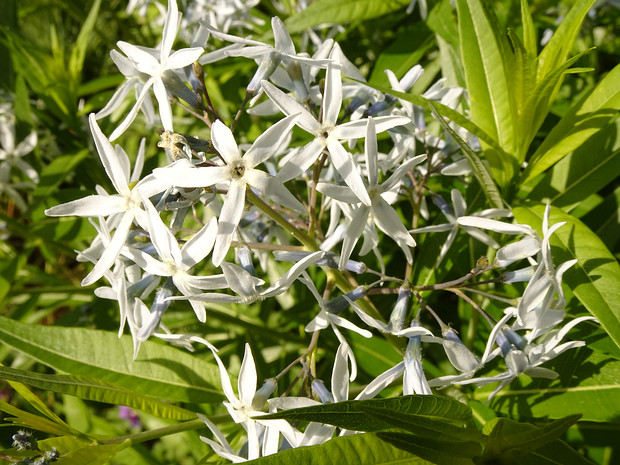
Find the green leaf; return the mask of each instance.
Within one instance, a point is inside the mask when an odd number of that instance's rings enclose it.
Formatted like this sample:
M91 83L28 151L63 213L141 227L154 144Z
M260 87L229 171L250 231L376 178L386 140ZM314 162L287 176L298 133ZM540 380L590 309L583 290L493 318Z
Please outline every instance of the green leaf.
M93 31L98 16L101 0L95 0L84 23L76 40L74 48L72 50L68 65L69 70L72 76L78 81L81 73L87 49L91 41L90 37Z
M458 32L450 0L441 0L435 4L429 13L426 22L427 26L453 47L458 48L459 41Z
M376 434L366 433L334 438L322 444L309 447L302 447L283 451L279 453L245 463L249 465L310 465L314 464L331 465L353 464L358 465L420 465L433 463L415 456L380 439Z
M580 219L589 226L605 244L610 251L614 252L618 252L618 246L620 242L620 184L603 199L604 200Z
M359 368L374 378L401 362L403 358L396 348L385 339L374 337L368 339L354 332L350 332L350 341L354 351Z
M615 258L598 237L586 226L579 220L557 208L551 208L550 225L563 221L567 223L551 236L551 245L561 247L561 253L554 255L558 263L577 258L577 263L564 274L564 281L587 310L598 319L601 325L620 348L620 286L620 266ZM540 204L536 205L530 204L514 208L513 212L516 219L520 222L536 227L539 233L545 206Z
M115 333L86 329L27 325L0 316L0 341L29 355L39 361L59 371L75 375L91 376L137 392L147 393L153 397L170 400L200 403L218 401L222 399L221 391L214 386L219 386L219 371L215 364L206 362L177 348L149 341L142 344L138 358L132 361L133 345L131 336L117 337Z
M475 441L479 442L485 440L484 436L477 430L456 426L450 423L427 416L415 414L410 414L367 406L363 406L357 407L371 416L396 428L400 428L420 436L429 437L440 440L450 440L463 442L470 441Z
M50 420L67 428L67 430L71 430L71 427L67 424L56 414L38 397L23 384L18 380L3 375L2 378L4 378L17 393L33 407ZM4 366L0 365L0 374L5 370ZM20 370L12 370L16 372Z
M515 114L510 93L510 77L508 73L512 66L512 52L506 38L500 31L494 13L479 0L457 0L457 6L462 65L464 69L467 89L469 97L472 121L497 141L505 152L515 154Z
M532 16L530 12L530 8L527 0L521 0L520 4L521 10L521 18L523 30L523 43L525 51L532 57L537 57L537 44L536 33L533 22Z
M590 51L589 49L575 56L537 82L534 89L526 89L522 97L526 100L520 113L518 122L519 128L518 157L519 163L523 163L532 141L542 125L551 107L554 92L564 75L569 72L578 72L582 70L578 69L569 69L577 60ZM533 74L530 78L534 79ZM529 68L527 72L532 71Z
M578 415L563 418L540 427L516 422L506 418L496 418L485 425L483 432L489 432L489 438L481 462L486 463L517 463L540 464L555 464L572 465L591 463L557 438L579 419Z
M538 58L537 75L537 81L540 81L544 77L559 67L566 59L572 48L581 27L581 23L596 0L578 0L564 18L562 22L549 41L541 52Z
M82 161L90 155L89 149L84 149L72 154L58 157L44 167L40 174L40 182L34 190L32 194L36 199L46 198L51 195L65 178L73 173L76 166Z
M484 457L493 456L499 457L504 455L513 457L525 455L560 437L564 432L580 418L580 415L571 415L554 421L539 428L535 427L528 427L506 418L499 418L492 420L484 426L483 430L489 437L485 451Z
M544 201L569 210L580 203L589 196L596 193L620 176L620 120L616 120L589 138L573 152L554 165L552 169L541 178L535 188L527 195L528 199Z
M18 370L6 367L0 367L0 377L5 379L14 381L45 390L74 396L89 400L117 405L123 405L144 411L160 418L183 421L197 418L196 414L188 410L159 401L151 397L87 376L74 376L41 374L22 370Z
M368 82L384 85L390 85L385 71L388 69L394 72L397 78L402 78L409 69L414 65L420 62L423 57L435 42L434 36L423 22L418 22L407 28L401 33L394 40L378 57L373 67L374 68Z
M620 79L620 65L617 66L607 74L590 93L585 95L560 121L551 131L532 156L526 169L522 175L523 183L541 173L577 148L585 141L602 128L615 116L620 108L620 87L618 83Z
M469 164L485 195L490 206L494 208L503 208L503 202L500 194L495 184L494 178L485 165L476 154L466 143L449 125L439 113L434 102L428 101L428 103L434 116L440 123L444 129L460 146Z
M620 360L611 357L604 353L586 348L579 348L565 353L544 365L561 374L558 380L530 379L524 376L496 395L490 406L495 410L513 418L525 419L544 418L558 418L570 414L582 414L582 420L620 424ZM483 401L489 393L477 391L473 396Z
M344 23L348 22L372 19L403 8L409 4L409 0L340 0L336 2L332 0L317 0L300 12L288 18L285 22L286 27L289 33L293 34L324 23Z
M482 448L480 444L475 442L444 441L425 437L421 437L411 434L388 432L381 432L376 435L390 444L401 449L409 452L438 465L472 465L476 463L473 459L481 455Z
M310 421L333 425L350 430L361 431L377 431L392 428L391 424L375 419L368 415L364 409L368 407L383 410L387 412L397 412L421 415L449 420L462 424L471 416L471 411L467 405L447 397L411 395L385 399L357 400L326 404L303 408L293 409L261 417L261 419L273 419L280 418L295 421Z
M44 417L21 410L3 401L0 401L0 411L1 411L14 416L12 417L4 417L4 421L8 421L15 426L23 427L40 431L59 436L64 435L74 435L79 433L65 424L61 424Z

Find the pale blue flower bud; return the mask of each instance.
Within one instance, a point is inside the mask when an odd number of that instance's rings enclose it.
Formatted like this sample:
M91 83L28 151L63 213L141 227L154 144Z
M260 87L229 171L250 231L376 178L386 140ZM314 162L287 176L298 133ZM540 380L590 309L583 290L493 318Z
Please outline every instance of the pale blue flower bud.
M241 267L253 276L257 276L256 271L253 265L250 249L246 246L241 246L236 248L237 256L238 260Z
M496 341L504 357L507 357L510 352L513 351L513 348L509 341L504 334L501 331L497 333L496 337Z
M395 105L396 100L393 96L386 95L384 100L375 103L368 108L364 113L365 116L375 116L381 112L386 111L390 109Z
M174 71L167 70L162 74L162 79L165 85L167 91L171 93L175 96L184 100L187 104L196 109L202 107L202 102L201 98L188 87L178 76Z
M328 312L334 314L339 314L344 310L349 307L351 301L355 301L365 296L368 289L364 286L358 286L358 287L344 295L335 298L325 303L324 309Z
M153 302L150 309L150 315L148 320L142 327L138 333L137 338L140 341L144 341L150 337L155 331L159 325L164 312L169 306L172 301L167 299L173 295L174 285L172 279L168 278L161 287L157 291Z
M252 408L256 410L261 410L267 401L267 400L273 393L277 387L277 382L275 378L268 378L264 383L262 387L256 391L255 395L252 401Z
M331 393L327 389L322 381L318 379L314 379L311 384L313 390L319 398L323 403L334 403L334 399Z
M269 78L277 68L280 62L279 53L273 52L264 56L264 57L261 61L257 70L246 90L246 93L252 96L256 95L260 88L262 80L268 80Z
M396 304L391 314L389 322L389 328L393 331L399 331L404 328L404 323L407 313L408 303L410 295L410 290L408 286L404 286L400 288Z
M507 327L502 329L503 335L507 338L509 342L520 350L524 350L527 345L527 341L523 338L517 333L511 329Z

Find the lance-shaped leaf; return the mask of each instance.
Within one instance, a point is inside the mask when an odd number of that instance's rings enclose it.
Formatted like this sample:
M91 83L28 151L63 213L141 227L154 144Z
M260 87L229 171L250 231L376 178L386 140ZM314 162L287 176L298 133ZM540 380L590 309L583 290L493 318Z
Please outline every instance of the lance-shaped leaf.
M362 405L359 408L373 418L391 425L395 428L399 428L410 432L418 436L430 437L441 440L463 442L471 441L480 442L486 439L478 430L456 426L451 423L428 416L416 414L411 414Z
M373 433L366 433L334 438L322 444L309 447L301 447L287 450L255 460L244 462L248 465L293 465L310 464L333 465L351 464L362 465L427 465L429 462L406 451L394 446L383 440Z
M116 333L78 328L53 327L23 324L5 317L0 317L0 341L59 371L75 375L84 375L98 378L137 392L145 392L157 398L178 401L186 401L199 403L217 401L223 397L219 388L219 372L215 364L206 362L179 349L149 341L143 343L140 354L136 360L132 361L133 343L131 336L116 337Z
M469 441L468 442L440 440L426 437L421 437L411 434L391 432L379 432L377 436L392 445L398 448L412 453L434 464L443 465L472 465L478 462L473 460L480 457L482 450L480 443Z
M291 34L326 23L341 23L372 19L399 9L406 7L410 2L410 0L340 0L337 2L330 0L317 0L300 12L288 18L285 22L287 30Z
M560 121L550 132L532 156L522 177L524 183L548 168L576 149L591 136L605 126L617 113L620 108L620 87L618 83L620 79L620 65L618 65L598 83L594 89L583 97Z
M525 458L532 453L540 461L535 463L561 463L566 465L579 464L590 464L587 460L558 439L565 431L579 419L580 415L573 415L555 421L541 427L516 422L506 418L497 418L487 423L483 429L483 433L487 433L489 437L482 459L486 463L524 460L523 463L531 463Z
M83 376L51 375L32 372L4 367L0 367L0 377L4 379L14 381L45 390L75 396L84 399L131 407L151 414L158 417L175 420L186 420L195 419L196 415L191 411L169 404L165 403L153 398L91 377Z
M537 81L539 81L545 76L560 66L566 59L572 48L581 27L581 23L596 0L578 0L564 18L562 22L540 54L538 58L537 75Z
M48 433L54 435L71 435L80 434L75 430L65 425L56 422L49 419L17 408L3 401L0 401L0 410L13 417L4 417L4 420L15 426L28 428Z
M356 400L313 406L305 408L293 409L261 417L261 419L274 419L279 418L296 421L310 421L332 425L351 430L360 431L377 431L392 428L391 424L370 416L363 408L369 407L382 410L388 413L393 412L409 413L443 419L462 425L471 415L471 410L464 404L448 397L412 395L387 399Z
M515 154L515 119L516 113L510 93L510 74L513 64L513 54L506 38L501 32L494 13L479 0L457 0L458 24L461 48L462 65L464 69L467 89L469 95L471 116L472 120L495 139L504 150L511 154Z

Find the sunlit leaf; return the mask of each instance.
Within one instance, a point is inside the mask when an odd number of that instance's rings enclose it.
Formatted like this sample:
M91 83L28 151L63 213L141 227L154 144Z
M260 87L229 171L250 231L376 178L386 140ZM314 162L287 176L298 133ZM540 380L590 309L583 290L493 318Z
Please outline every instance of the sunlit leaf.
M206 362L197 357L170 346L148 341L142 344L137 360L132 360L133 344L131 337L125 335L118 339L115 333L79 328L69 328L28 325L0 316L0 341L26 353L37 360L67 374L89 376L108 381L125 388L150 395L157 398L179 401L187 401L200 403L216 401L222 398L221 391L214 386L219 386L219 372L215 364Z

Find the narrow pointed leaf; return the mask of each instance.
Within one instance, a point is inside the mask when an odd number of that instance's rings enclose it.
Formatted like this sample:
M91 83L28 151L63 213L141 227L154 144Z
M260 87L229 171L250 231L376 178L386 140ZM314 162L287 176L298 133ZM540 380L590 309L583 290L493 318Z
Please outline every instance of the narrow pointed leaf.
M374 434L359 434L334 438L322 444L309 447L302 447L283 451L277 454L246 462L247 465L293 465L310 464L333 465L351 464L362 465L425 465L431 463L408 452L398 448L384 441Z
M557 68L565 61L573 46L583 20L596 0L578 0L568 13L550 40L541 52L538 58L537 80L539 80Z
M143 342L137 360L132 360L133 344L131 337L125 335L118 339L116 333L78 328L70 328L28 325L17 322L5 317L0 317L0 341L59 371L73 375L82 375L95 377L134 391L147 393L153 397L177 401L202 402L219 401L222 397L219 388L219 373L216 366L173 347L149 341Z
M473 121L494 138L506 152L514 154L515 134L514 121L515 115L510 94L509 71L511 67L512 53L506 39L500 32L494 13L478 0L457 0L458 22L462 60L470 102L471 117Z
M69 62L69 69L74 78L77 80L82 70L85 57L88 46L91 41L90 36L94 29L101 3L101 0L95 0L84 23L76 40L74 48L72 50Z
M483 441L485 438L478 430L456 426L450 423L424 415L411 414L376 408L377 407L362 406L361 409L378 420L389 424L396 428L400 428L413 433L418 436L430 437L435 439L461 441Z
M596 132L605 126L617 113L620 108L620 88L617 84L620 80L620 64L613 68L598 85L569 111L551 131L532 156L522 177L524 183L545 170L578 147Z
M568 211L577 206L586 198L598 192L620 176L620 140L617 136L620 132L620 120L617 120L596 133L570 154L554 165L542 178L528 195L528 199L546 201L555 206L560 207Z
M37 388L62 394L66 394L89 400L108 403L115 405L125 405L151 414L158 417L175 420L186 420L195 419L196 415L191 411L159 401L151 397L125 389L110 383L86 376L74 376L41 374L22 370L18 370L7 367L0 367L0 378L15 381Z
M429 416L454 421L462 424L471 415L471 411L466 405L447 397L411 395L387 399L375 399L360 401L348 401L314 406L306 408L293 409L266 416L262 416L261 419L280 418L297 421L311 421L328 424L355 431L377 431L392 428L390 424L371 417L362 408L367 407L381 409L387 412L394 411Z
M372 19L403 8L409 4L411 0L341 0L337 2L330 0L317 0L300 12L288 18L285 22L286 29L291 34L325 23L343 23L362 20Z
M435 464L442 465L472 465L476 463L473 459L480 456L482 451L482 447L479 443L470 441L466 442L456 441L445 441L409 434L389 432L380 432L377 436L392 445L401 449L412 453Z
M0 401L0 410L13 417L4 417L4 421L7 421L14 425L48 433L54 435L75 435L77 432L73 429L62 424L57 423L44 417L21 410L3 401Z
M530 463L575 465L587 464L591 463L557 438L579 419L579 415L562 418L541 427L516 422L506 418L493 419L485 425L483 432L488 431L490 436L482 459L485 463L494 461L515 463Z

